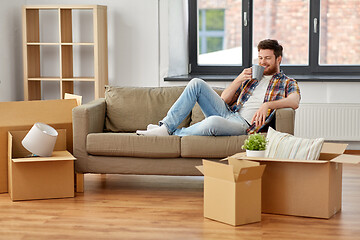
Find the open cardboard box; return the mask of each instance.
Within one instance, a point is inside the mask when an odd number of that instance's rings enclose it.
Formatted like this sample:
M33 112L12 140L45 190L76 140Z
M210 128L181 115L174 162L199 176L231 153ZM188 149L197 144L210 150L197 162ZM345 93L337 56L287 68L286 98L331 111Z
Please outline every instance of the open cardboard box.
M51 157L28 157L31 153L24 148L21 143L22 140L26 135L28 131L9 131L8 134L8 187L10 196L13 201L22 200L40 199L57 198L74 197L74 162L75 158L66 150L66 130L62 129L63 130L57 130L59 134Z
M203 165L195 167L204 174L204 217L226 223L234 226L257 222L261 221L261 177L264 171L265 166L258 163L244 160L240 160L229 158L227 164L205 160L203 160Z
M342 194L342 163L358 164L360 161L360 156L343 154L348 144L329 143L325 142L322 148L319 160L302 160L278 159L247 157L245 153L239 153L232 156L231 158L251 160L259 162L261 164L266 164L266 170L263 175L262 180L262 213L268 213L323 218L328 219L341 210Z
M78 105L75 99L62 99L60 100L50 100L28 101L4 102L0 102L0 115L1 113L0 122L0 193L4 193L8 192L8 131L13 131L28 130L37 122L42 122L50 125L56 129L66 129L66 139L67 149L71 154L73 149L72 120L72 109Z

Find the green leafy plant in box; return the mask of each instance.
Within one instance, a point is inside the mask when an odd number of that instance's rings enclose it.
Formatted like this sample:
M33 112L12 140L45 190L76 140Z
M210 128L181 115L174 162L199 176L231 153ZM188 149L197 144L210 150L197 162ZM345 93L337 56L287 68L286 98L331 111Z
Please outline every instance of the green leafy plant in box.
M245 140L243 146L242 144L242 149L251 150L255 150L262 151L266 149L266 140L265 136L257 133L253 133L255 134L248 135L250 136Z

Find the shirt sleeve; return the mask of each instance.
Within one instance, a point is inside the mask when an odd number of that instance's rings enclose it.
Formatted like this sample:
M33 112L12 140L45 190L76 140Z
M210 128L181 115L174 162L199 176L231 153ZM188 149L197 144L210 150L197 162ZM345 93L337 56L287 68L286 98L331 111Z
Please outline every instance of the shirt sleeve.
M300 97L300 89L296 80L289 78L288 81L286 91L286 97L292 93L297 92L299 95Z

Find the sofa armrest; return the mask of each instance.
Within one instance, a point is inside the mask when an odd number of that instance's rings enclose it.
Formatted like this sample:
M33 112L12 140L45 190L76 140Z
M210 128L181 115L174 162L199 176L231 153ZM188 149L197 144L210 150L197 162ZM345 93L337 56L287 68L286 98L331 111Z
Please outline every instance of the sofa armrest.
M275 126L276 130L281 132L288 133L293 135L294 134L295 116L295 110L291 108L282 108L276 110L275 122Z
M88 155L86 149L86 141L88 133L98 133L103 132L105 119L106 106L104 98L100 98L89 103L73 108L72 112L73 128L73 151L74 155L77 159L75 162L76 171L80 173L86 171L87 167L87 159L86 161Z

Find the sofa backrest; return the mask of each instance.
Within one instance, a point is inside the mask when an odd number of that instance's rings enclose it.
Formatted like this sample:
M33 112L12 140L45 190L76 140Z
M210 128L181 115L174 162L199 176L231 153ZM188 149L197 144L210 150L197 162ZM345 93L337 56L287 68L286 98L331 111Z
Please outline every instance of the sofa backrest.
M166 116L167 112L178 98L184 89L184 87L124 87L106 86L105 93L106 108L105 131L118 132L133 132L140 129L145 129L149 123L156 124ZM189 126L190 122L190 114L182 123L180 127Z
M180 86L172 87L126 87L106 86L105 94L106 108L105 131L118 132L133 132L140 129L145 129L149 123L156 124L166 116L167 112L183 91L185 87ZM179 127L186 127L204 119L204 116L198 104L197 103L188 117L181 123ZM213 88L220 95L223 89L219 88Z

